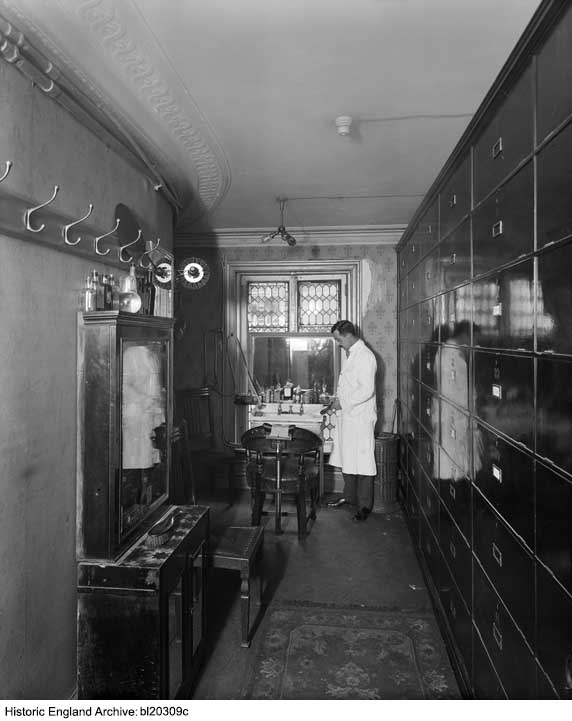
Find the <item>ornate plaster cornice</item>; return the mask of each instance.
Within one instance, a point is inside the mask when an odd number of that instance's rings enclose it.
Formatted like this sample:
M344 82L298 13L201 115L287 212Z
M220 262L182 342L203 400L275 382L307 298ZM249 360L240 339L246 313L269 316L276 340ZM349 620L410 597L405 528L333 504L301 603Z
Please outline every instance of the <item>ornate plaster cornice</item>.
M28 13L24 3L13 0L1 0L11 15L16 18L21 30L40 40L51 60L57 63L59 72L72 80L93 103L95 113L102 111L124 128L127 123L130 131L151 154L151 166L154 160L169 184L176 187L181 181L181 166L186 158L192 169L188 174L196 186L191 189L198 194L202 208L210 212L215 209L224 197L230 185L230 169L224 153L213 132L186 88L182 88L177 92L180 81L165 60L161 49L131 0L55 0L49 12L60 13L62 25L72 23L80 33L86 34L93 49L113 66L114 73L136 98L151 119L158 120L164 132L168 132L179 152L178 157L168 157L133 114L126 116L126 108L117 108L116 102L97 82L94 76L82 69L78 61L70 56L54 34L45 28L32 2ZM169 175L169 167L178 167L178 174ZM55 22L52 13L50 22Z
M298 246L367 245L385 245L392 246L397 245L407 226L403 225L386 225L382 226L357 226L340 228L336 227L288 228L289 232L296 238ZM216 247L233 247L258 246L262 248L275 247L285 247L284 243L278 239L267 245L261 245L261 238L268 232L268 228L254 228L246 229L229 228L212 231L208 233L176 233L175 243L177 248Z

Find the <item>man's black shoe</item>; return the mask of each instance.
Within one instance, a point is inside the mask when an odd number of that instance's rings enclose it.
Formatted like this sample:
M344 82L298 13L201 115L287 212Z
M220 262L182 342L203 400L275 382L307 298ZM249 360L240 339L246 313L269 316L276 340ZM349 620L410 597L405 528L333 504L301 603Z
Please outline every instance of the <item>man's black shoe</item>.
M353 518L353 520L358 521L365 521L370 513L370 510L364 507L364 508L357 512Z
M340 507L348 503L347 499L342 497L336 501L332 502L330 502L326 505L329 507Z

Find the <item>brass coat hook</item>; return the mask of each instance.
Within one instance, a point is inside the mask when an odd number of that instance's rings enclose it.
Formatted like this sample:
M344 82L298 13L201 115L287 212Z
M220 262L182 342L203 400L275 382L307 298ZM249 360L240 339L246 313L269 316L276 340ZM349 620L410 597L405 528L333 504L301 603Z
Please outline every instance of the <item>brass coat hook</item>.
M116 224L114 228L110 231L100 236L95 237L94 242L94 247L96 254L104 256L108 254L111 249L109 248L105 251L99 251L99 242L103 239L114 234L117 230L120 224L120 220L116 218Z
M26 209L25 218L26 229L31 232L37 233L43 230L45 226L44 222L38 228L33 228L30 224L30 220L31 214L45 207L51 203L55 198L59 190L60 185L55 185L53 193L51 198L47 201L39 205L34 207L27 210Z
M133 257L130 254L127 259L123 257L123 251L130 246L138 242L141 237L142 233L142 229L139 229L137 237L131 242L124 245L120 247L119 256L120 261L126 263L130 263L133 261Z
M90 202L88 211L85 216L63 227L63 231L64 239L65 243L71 246L77 245L81 240L81 236L78 236L77 240L73 242L69 238L69 233L70 229L86 220L91 214L94 206Z
M4 181L8 175L10 171L13 164L12 161L6 161L6 168L4 174L0 178L0 182Z

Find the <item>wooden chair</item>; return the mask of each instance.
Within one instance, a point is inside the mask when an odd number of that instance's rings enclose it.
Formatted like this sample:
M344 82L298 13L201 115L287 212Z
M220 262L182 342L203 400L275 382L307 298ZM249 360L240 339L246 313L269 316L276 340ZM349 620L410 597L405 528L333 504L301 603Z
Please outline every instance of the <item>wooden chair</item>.
M297 511L298 538L302 540L307 534L308 521L316 519L319 490L319 479L320 455L322 451L322 439L314 433L306 429L290 426L287 439L273 438L271 423L249 429L244 433L241 440L247 454L247 477L250 481L252 509L252 525L260 525L266 493L273 494L275 503L275 523L276 533L281 533L281 500L283 496L293 497ZM306 504L308 499L310 503L309 513Z
M189 448L187 423L185 419L181 419L179 424L173 427L171 443L171 487L170 487L172 503L179 505L196 504L195 477Z
M175 416L186 421L188 429L188 447L195 469L201 476L206 475L210 478L211 489L215 489L217 472L224 474L228 490L229 504L233 504L233 490L232 481L235 458L235 452L229 449L217 447L213 424L210 389L207 387L183 389L177 392Z

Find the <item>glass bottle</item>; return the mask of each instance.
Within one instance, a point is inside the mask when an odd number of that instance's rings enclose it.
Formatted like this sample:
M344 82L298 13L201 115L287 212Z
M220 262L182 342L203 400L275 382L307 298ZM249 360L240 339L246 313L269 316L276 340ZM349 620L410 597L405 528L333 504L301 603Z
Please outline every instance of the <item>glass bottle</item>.
M103 296L103 310L112 310L112 297L111 286L108 274L103 274L102 278Z
M96 294L91 275L87 275L86 281L83 292L83 297L82 308L84 312L92 312L96 310Z
M117 282L113 274L109 274L109 282L111 290L111 310L119 310L119 287Z
M137 279L135 271L135 265L131 263L129 275L124 278L122 285L121 292L119 296L119 309L124 312L137 313L141 308L141 298L137 291Z
M292 400L293 396L293 391L294 385L292 381L288 378L283 388L283 399L287 401Z

